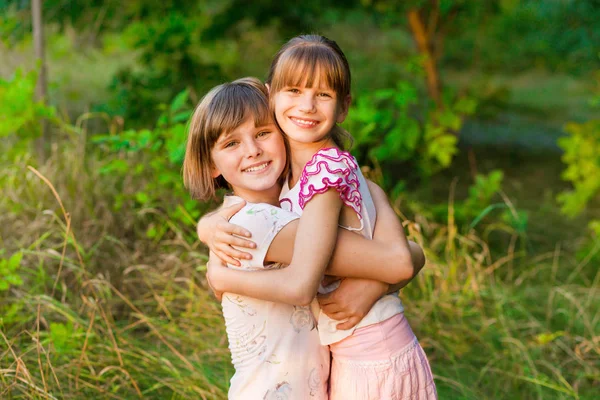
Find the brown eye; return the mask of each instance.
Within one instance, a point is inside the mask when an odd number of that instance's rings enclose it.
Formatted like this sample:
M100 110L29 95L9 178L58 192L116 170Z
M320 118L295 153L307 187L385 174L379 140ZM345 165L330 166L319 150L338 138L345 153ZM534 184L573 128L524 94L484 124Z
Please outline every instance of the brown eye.
M258 137L262 137L266 136L270 133L272 132L269 131L262 131L258 133L257 136Z

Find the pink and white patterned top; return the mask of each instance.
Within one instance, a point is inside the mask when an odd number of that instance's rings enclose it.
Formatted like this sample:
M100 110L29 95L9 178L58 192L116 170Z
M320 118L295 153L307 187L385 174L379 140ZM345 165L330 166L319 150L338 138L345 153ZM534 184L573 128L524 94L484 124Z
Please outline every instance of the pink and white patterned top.
M348 152L335 148L326 148L318 151L306 165L299 180L295 186L290 189L286 180L280 195L280 205L284 209L301 215L306 204L316 195L324 192L331 188L335 188L339 193L345 205L352 208L357 214L361 226L357 228L339 225L345 229L356 231L367 238L372 239L376 220L376 210L365 179L354 157ZM327 345L337 342L351 335L355 329L381 322L404 311L403 305L398 296L394 295L386 295L379 299L359 324L348 330L337 330L336 325L342 321L333 320L321 311L318 320L318 326L321 343ZM318 290L321 294L333 291L339 286L339 282Z
M222 305L231 356L235 371L230 383L228 399L279 399L284 400L327 399L327 391L330 356L328 348L321 345L316 328L316 322L310 307L294 306L266 301L226 292L222 299ZM257 245L256 249L242 249L252 254L252 260L241 260L241 267L228 265L229 268L257 271L284 267L279 264L264 265L266 254L271 243L279 231L299 216L265 203L258 204L248 203L230 221L249 230ZM224 202L228 205L241 201L240 197L228 196Z

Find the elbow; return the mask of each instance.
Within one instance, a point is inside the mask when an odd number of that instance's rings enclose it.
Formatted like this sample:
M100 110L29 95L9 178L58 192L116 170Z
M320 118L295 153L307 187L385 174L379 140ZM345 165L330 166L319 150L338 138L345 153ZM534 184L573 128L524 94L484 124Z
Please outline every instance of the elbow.
M294 305L301 306L309 306L312 302L315 297L315 295L313 294L311 295L305 295L299 296L297 300L294 304Z
M310 305L315 296L315 293L311 293L306 290L297 289L291 294L289 298L289 303L293 305L300 306L306 306Z
M414 272L413 276L415 276L421 271L424 266L426 262L426 259L423 251L421 249L420 252L417 262L413 261L414 268Z
M293 305L302 306L307 306L311 304L316 295L318 287L314 287L314 286L311 282L307 282L301 279L297 279L292 287L290 287L289 303Z
M413 277L417 275L421 270L424 266L426 261L425 255L423 249L417 243L413 242L409 242L411 249L411 256L414 270Z
M414 260L409 249L404 247L394 250L389 265L395 265L397 268L389 268L390 273L385 282L389 284L395 284L412 279L419 271L422 267L418 260Z
M420 245L414 242L410 241L409 240L410 256L412 267L412 272L408 279L411 280L421 271L425 264L426 260L424 252Z

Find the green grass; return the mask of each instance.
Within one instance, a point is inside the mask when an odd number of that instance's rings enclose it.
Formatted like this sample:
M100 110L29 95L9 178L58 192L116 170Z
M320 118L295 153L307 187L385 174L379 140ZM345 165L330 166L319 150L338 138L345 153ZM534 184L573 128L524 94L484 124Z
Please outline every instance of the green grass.
M146 398L151 399L225 399L232 372L219 304L210 296L203 271L207 251L195 240L194 224L182 225L163 211L179 200L165 192L162 207L146 208L128 203L116 208L118 188L141 187L157 178L148 174L133 185L127 175L98 173L109 160L97 154L84 135L57 132L51 158L41 165L27 152L9 160L6 151L17 140L4 138L0 146L0 246L2 259L22 250L24 257L18 273L25 283L0 292L0 399ZM570 222L560 215L553 197L563 186L558 177L561 167L557 154L553 158L475 149L478 173L501 167L505 172L504 190L517 208L531 212L527 238L533 247L521 252L522 239L504 226L487 224L488 231L468 232L451 220L441 224L417 212L408 226L412 238L423 244L429 261L425 269L402 293L407 315L430 359L441 399L595 399L600 389L600 274L596 258L587 257L598 248L584 248L586 215ZM68 40L61 38L49 44L53 100L75 115L108 95L105 88L116 69L134 61L120 56L118 47L104 53L78 52ZM491 86L509 86L511 110L522 109L527 120L561 130L562 120L588 118L586 82L572 78L534 73L511 77L491 77ZM460 175L456 199L465 198L472 166L464 152L452 168L436 177L420 198L447 199L450 181ZM0 74L7 77L18 66L33 67L27 43L22 49L0 49L3 62ZM363 54L350 49L360 67L379 48L360 44L371 35L347 36L345 45L371 48ZM165 228L165 234L148 238L148 226ZM383 71L375 77L382 86L393 71ZM458 83L471 75L448 76L448 81ZM135 162L135 154L115 154L120 158ZM263 49L260 57L264 62L272 52ZM41 176L26 168L32 164Z
M166 215L127 205L115 210L114 201L122 176L98 174L103 162L89 146L83 159L78 149L86 148L83 137L64 138L47 162L36 167L39 175L26 167L37 163L27 154L0 169L3 196L0 200L0 244L7 256L20 250L25 254L19 271L24 283L0 294L0 397L8 399L152 398L157 399L224 399L232 373L219 304L209 295L203 272L205 251L194 238L194 226L179 226ZM600 388L600 273L597 266L560 249L536 254L492 248L474 232L464 232L450 220L445 224L434 223L418 213L407 227L411 237L424 245L429 263L419 277L402 292L407 315L429 357L441 399L592 399ZM150 223L168 226L166 235L152 239L145 234ZM500 227L490 234L510 237L511 231ZM175 201L165 193L164 202Z

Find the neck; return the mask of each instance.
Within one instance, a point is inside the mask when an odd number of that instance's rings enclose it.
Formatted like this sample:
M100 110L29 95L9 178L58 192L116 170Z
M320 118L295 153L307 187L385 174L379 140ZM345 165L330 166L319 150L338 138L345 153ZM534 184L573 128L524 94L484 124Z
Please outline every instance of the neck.
M291 188L298 180L305 166L312 158L316 152L323 148L338 147L330 137L328 136L321 141L309 143L302 143L291 140L289 141L291 153L291 179L288 181Z
M277 184L269 189L261 191L253 191L245 189L233 188L234 194L242 198L246 201L252 203L266 203L275 206L279 207L279 197L281 190L281 184Z

